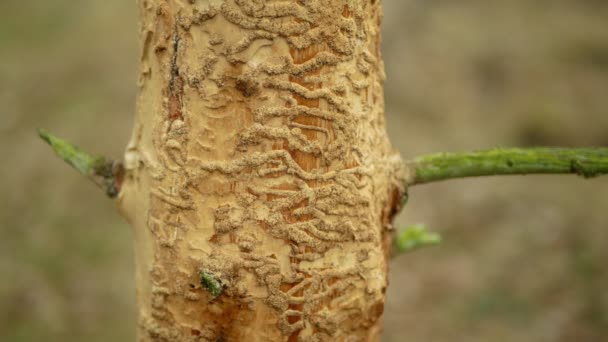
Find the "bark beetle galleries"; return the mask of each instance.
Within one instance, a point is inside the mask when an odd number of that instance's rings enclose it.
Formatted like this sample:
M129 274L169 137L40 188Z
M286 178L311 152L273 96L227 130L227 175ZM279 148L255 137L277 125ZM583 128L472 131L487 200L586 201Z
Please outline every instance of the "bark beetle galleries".
M140 0L142 49L140 87L135 125L125 161L127 172L120 196L121 207L135 228L140 341L376 341L379 336L387 277L388 237L393 208L402 193L402 161L389 144L384 127L383 98L383 66L379 48L380 2L355 0L266 1L254 0L198 1ZM214 296L200 284L201 271L222 285L221 295Z

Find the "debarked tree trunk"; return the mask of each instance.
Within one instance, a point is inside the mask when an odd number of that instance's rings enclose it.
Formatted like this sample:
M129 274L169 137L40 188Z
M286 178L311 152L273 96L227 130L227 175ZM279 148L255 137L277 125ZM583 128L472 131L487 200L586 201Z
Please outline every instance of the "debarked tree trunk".
M132 138L124 158L127 174L119 196L119 205L135 229L139 319L138 340L148 341L378 341L386 289L391 222L404 191L402 161L390 146L385 129L383 97L383 67L380 50L381 1L369 0L140 0L142 47L138 105Z

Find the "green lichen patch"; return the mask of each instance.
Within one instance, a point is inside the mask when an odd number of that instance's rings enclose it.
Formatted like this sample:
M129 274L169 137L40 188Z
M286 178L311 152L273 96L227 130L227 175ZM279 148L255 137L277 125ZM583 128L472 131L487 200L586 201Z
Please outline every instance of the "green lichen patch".
M220 280L212 274L205 271L200 271L200 280L201 284L212 296L214 298L218 297L223 292L224 286Z

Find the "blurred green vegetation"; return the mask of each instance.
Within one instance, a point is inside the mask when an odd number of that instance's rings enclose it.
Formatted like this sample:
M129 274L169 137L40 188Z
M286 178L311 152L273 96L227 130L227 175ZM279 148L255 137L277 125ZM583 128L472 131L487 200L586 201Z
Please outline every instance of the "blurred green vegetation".
M0 247L0 341L133 341L135 317L131 232L111 203L97 188L59 161L36 136L36 128L44 127L94 153L120 157L129 136L136 93L137 49L137 13L134 1L0 1L0 153L6 159L1 172ZM557 176L535 176L453 181L415 188L397 226L423 221L445 237L441 246L402 256L393 262L386 314L385 341L493 341L599 341L608 335L608 275L603 266L608 257L607 221L608 180ZM396 147L407 157L433 152L512 146L557 145L571 146L608 145L608 2L601 0L407 0L385 2L384 53L388 78L386 92L389 133Z

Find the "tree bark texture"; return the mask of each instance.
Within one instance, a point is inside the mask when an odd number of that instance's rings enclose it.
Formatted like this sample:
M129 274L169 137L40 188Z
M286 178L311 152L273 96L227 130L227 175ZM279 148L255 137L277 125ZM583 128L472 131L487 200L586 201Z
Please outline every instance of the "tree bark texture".
M138 102L133 133L125 158L127 174L119 196L119 207L134 227L139 317L138 341L376 341L379 337L385 297L392 217L400 205L404 174L401 158L391 147L385 131L383 96L383 66L380 51L381 3L374 0L140 0L142 46ZM222 293L213 293L201 281L201 273L217 281Z

